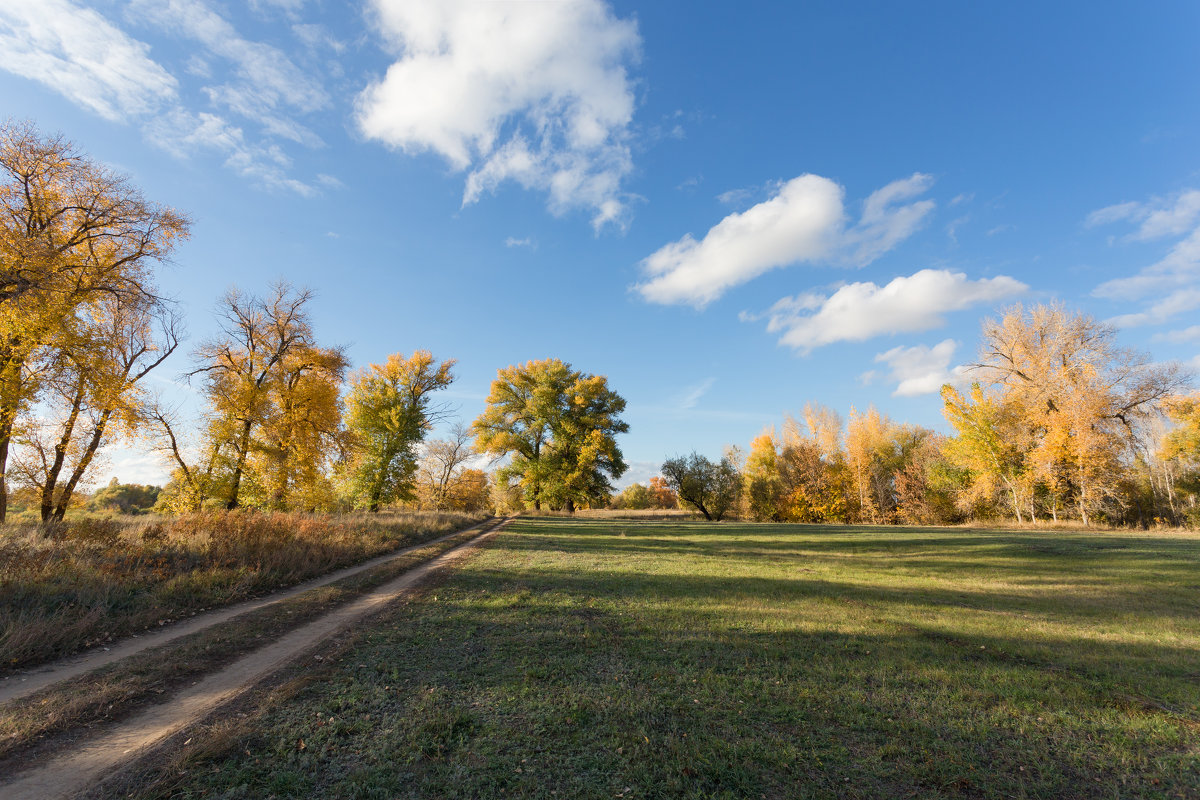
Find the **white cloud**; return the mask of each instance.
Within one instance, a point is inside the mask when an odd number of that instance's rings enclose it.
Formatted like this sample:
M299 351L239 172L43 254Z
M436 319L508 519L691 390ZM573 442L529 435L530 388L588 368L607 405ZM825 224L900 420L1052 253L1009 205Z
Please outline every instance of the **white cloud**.
M316 188L287 175L292 162L278 146L249 143L241 128L233 125L220 116L207 113L194 114L179 107L145 124L144 135L154 144L180 157L186 157L198 151L214 152L225 157L225 166L267 188L292 192L306 197L316 195Z
M806 353L817 347L841 341L862 341L881 335L928 330L943 325L945 313L965 309L977 304L997 301L1026 291L1029 287L1015 279L1005 276L971 281L962 273L926 269L907 277L898 277L881 287L870 281L844 285L827 297L812 293L782 299L769 310L768 332L781 334L779 342Z
M925 192L932 186L933 178L929 175L916 173L908 178L895 181L872 193L865 202L862 216L858 225L845 233L844 244L855 251L847 256L855 266L863 266L875 260L918 229L926 216L934 207L934 201L926 200L905 204L903 203Z
M1093 292L1095 296L1124 300L1145 296L1154 292L1188 285L1200 278L1200 226L1188 236L1175 244L1163 259L1143 269L1133 276L1111 280L1100 285Z
M689 234L659 249L640 263L647 280L635 287L646 300L665 304L686 303L702 309L730 288L746 282L770 270L804 261L830 260L864 266L913 233L933 206L932 200L896 205L926 190L932 179L919 173L881 188L867 198L860 222L847 230L842 187L826 178L808 173L781 184L774 196L742 212L729 214L698 241Z
M116 445L104 448L101 452L104 458L99 467L86 482L93 487L104 487L115 477L121 483L165 486L170 477L166 464L156 455L127 446Z
M149 56L150 46L127 35L94 10L82 8L67 0L8 0L0 4L0 68L40 83L109 120L118 121L150 113L175 96L178 81Z
M909 347L897 347L877 355L874 361L888 364L891 379L898 382L892 396L915 396L939 392L944 383L959 384L966 380L967 367L961 365L951 368L950 363L959 344L953 339L947 339L930 348L924 345Z
M1160 334L1153 337L1156 341L1165 341L1173 343L1186 343L1194 341L1200 341L1200 325L1194 325L1187 328Z
M619 184L633 167L627 138L635 104L626 68L637 59L641 44L635 21L617 19L601 0L566 3L478 3L462 0L373 0L374 15L381 33L398 57L382 79L369 85L358 97L358 124L365 135L408 153L429 151L438 154L458 170L469 170L463 200L465 206L509 180L549 194L549 209L558 215L572 208L591 208L595 227L623 220L627 206Z
M1200 308L1200 289L1194 288L1185 288L1174 291L1160 301L1153 304L1142 312L1120 315L1107 321L1121 328L1136 327L1151 324L1159 324L1172 317L1184 312Z
M1102 208L1090 213L1085 221L1085 227L1093 227L1110 224L1119 221L1134 218L1139 214L1142 204L1135 202L1127 202Z
M172 33L201 42L206 51L183 58L183 73L210 82L221 59L232 62L231 80L202 87L210 102L261 127L265 136L256 142L223 113L190 111L184 104L177 79L149 57L149 47L122 31L94 10L81 8L69 0L12 0L0 3L0 67L50 86L81 106L111 120L140 124L147 140L182 158L202 149L220 154L228 167L264 187L295 192L307 196L317 193L313 186L288 176L292 161L273 140L285 139L316 147L322 141L289 114L322 109L329 100L320 83L308 77L275 47L246 40L201 0L134 0L126 8L126 20L158 26Z
M536 244L531 237L518 238L510 236L505 239L505 246L509 248L520 247L527 247L536 249Z
M702 396L708 392L715 382L716 377L710 377L702 382L688 389L679 400L679 408L683 410L687 410L695 408Z
M1134 240L1150 240L1170 236L1180 236L1192 230L1200 220L1200 190L1185 190L1169 198L1155 198L1148 203L1128 202L1103 208L1089 214L1085 223L1088 227L1104 225L1126 220L1140 223L1138 229L1127 237Z
M231 62L234 69L231 81L203 88L212 103L261 124L272 135L313 146L321 144L319 137L287 114L289 110L304 113L319 110L328 104L329 98L321 84L303 72L282 51L268 44L248 40L239 35L230 23L200 0L134 0L127 11L130 19L149 23L199 42L212 54Z

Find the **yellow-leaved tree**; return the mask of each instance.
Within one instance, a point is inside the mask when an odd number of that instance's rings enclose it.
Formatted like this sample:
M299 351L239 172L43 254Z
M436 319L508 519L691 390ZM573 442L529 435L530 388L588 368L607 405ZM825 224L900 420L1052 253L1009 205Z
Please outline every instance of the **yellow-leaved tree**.
M159 303L152 267L168 258L174 247L189 234L189 219L175 210L149 202L123 177L89 159L60 136L44 136L30 123L0 124L0 522L7 512L8 460L18 419L39 401L47 378L56 371L47 364L62 363L62 350L80 347L81 330L104 303L117 298L128 307Z
M446 414L447 408L432 406L432 393L448 386L453 380L454 359L438 363L429 351L417 350L409 357L393 353L384 364L374 364L354 375L346 402L347 410L346 422L350 439L350 453L344 468L348 492L354 505L376 513L383 504L413 498L418 461L417 448L434 422Z
M498 481L505 486L511 477L521 484L526 502L537 510L543 503L573 512L577 504L605 502L612 490L608 477L619 478L627 468L615 437L629 428L619 416L625 409L625 400L607 386L607 378L580 372L558 359L546 359L500 369L491 386L486 409L472 424L477 449L498 459L510 456L510 462L498 471Z
M1020 470L1012 473L1012 491L1025 492L1025 503L1032 517L1036 511L1034 499L1039 493L1048 498L1041 503L1055 516L1068 504L1086 525L1105 509L1118 504L1119 484L1124 468L1145 445L1138 441L1140 423L1162 412L1164 401L1186 384L1189 376L1176 365L1153 363L1147 355L1117 345L1115 327L1086 315L1070 312L1060 305L1039 305L1027 310L1016 304L998 319L984 321L980 362L972 366L994 388L996 406L1016 419L1008 428L1016 434L999 434L1011 444L1025 449Z

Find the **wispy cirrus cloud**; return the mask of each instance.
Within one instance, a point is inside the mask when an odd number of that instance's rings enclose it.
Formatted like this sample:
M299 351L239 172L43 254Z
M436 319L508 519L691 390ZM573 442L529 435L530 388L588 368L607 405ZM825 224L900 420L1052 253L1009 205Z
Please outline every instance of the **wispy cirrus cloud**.
M629 208L620 184L633 167L628 140L635 102L627 70L639 57L641 42L635 21L620 19L600 0L565 3L477 3L442 0L372 0L373 17L379 33L396 58L382 78L370 84L358 98L357 122L364 135L407 153L433 152L467 174L462 204L469 205L509 180L547 194L549 210L558 215L577 208L590 209L594 228L624 221Z
M1200 190L1190 189L1165 198L1154 198L1145 202L1128 202L1099 209L1088 216L1084 223L1089 227L1126 223L1137 227L1118 241L1123 242L1173 241L1162 257L1131 275L1106 281L1092 291L1093 296L1123 301L1142 300L1143 310L1116 316L1110 322L1122 327L1158 324L1181 314L1200 307Z
M182 59L184 69L178 77L151 56L151 47L117 25L117 21L71 0L12 0L0 4L0 68L39 82L88 110L114 122L140 125L148 141L182 158L205 152L221 157L228 168L263 187L311 195L319 189L292 176L292 162L280 142L319 146L321 140L295 117L325 107L329 100L320 82L305 74L277 48L241 37L231 24L202 0L135 0L125 8L125 21L134 25L148 25L201 45L203 51ZM199 107L180 78L202 80L199 93L208 103Z
M68 0L8 0L0 5L0 68L37 82L109 120L125 121L152 113L177 97L178 81L150 56L150 46L125 33L96 11L82 7Z
M178 36L194 40L204 47L210 57L225 60L231 68L224 81L212 83L202 89L213 105L260 124L271 135L299 143L315 146L322 144L320 138L294 117L293 113L308 113L322 109L329 104L329 96L319 81L305 73L284 53L274 46L242 37L230 22L201 0L133 0L126 13L129 19L150 24Z
M645 280L634 287L645 300L663 304L688 304L702 309L731 288L751 280L768 271L796 263L822 261L860 266L870 263L918 229L935 204L930 199L911 202L933 184L930 176L919 174L889 184L868 196L857 224L848 225L841 186L827 178L807 173L779 185L773 196L744 211L729 214L698 241L689 234L659 249L640 263Z
M710 377L705 380L689 388L680 398L679 403L679 407L684 410L692 409L696 407L702 397L709 391L716 381L716 377Z
M974 280L968 279L964 273L926 269L906 277L900 276L883 286L870 282L849 283L828 295L812 292L781 299L762 315L742 314L744 322L766 317L768 332L780 334L779 342L806 354L815 348L841 341L863 341L883 335L929 330L943 325L946 313L962 310L984 303L993 303L1028 291L1028 285L1008 276Z

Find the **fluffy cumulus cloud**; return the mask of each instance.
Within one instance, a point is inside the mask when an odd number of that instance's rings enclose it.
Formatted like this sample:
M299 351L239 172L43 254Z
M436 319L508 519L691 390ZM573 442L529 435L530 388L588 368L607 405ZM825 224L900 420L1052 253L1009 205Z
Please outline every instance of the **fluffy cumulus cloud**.
M0 68L38 82L109 120L119 121L149 113L176 96L177 80L149 56L149 46L127 35L94 10L83 8L68 0L7 0L0 4Z
M772 197L746 210L728 215L699 240L689 235L664 246L641 262L645 280L635 287L645 300L666 304L689 304L701 309L730 289L773 269L801 262L829 261L861 266L876 259L918 229L935 204L928 200L909 202L929 188L932 178L918 173L877 190L866 199L861 217L855 225L848 225L843 188L832 180L816 175L803 175L781 184Z
M627 71L641 50L635 22L617 18L601 0L566 3L480 3L469 0L374 0L374 19L397 58L381 79L368 86L358 98L358 124L365 135L408 153L434 152L458 170L468 171L463 201L468 205L508 180L548 194L550 210L559 214L573 208L591 209L595 227L622 220L627 210L620 184L633 165L627 140L635 103Z
M952 368L950 364L958 345L954 339L947 339L932 347L921 345L910 347L896 347L876 356L874 361L886 364L890 371L890 377L898 384L892 396L915 396L939 392L944 383L959 384L965 381L967 367L960 365Z
M944 313L961 310L983 303L993 303L1026 291L1028 286L1008 276L976 280L969 280L964 273L926 269L907 277L898 277L882 287L872 282L860 282L844 285L828 296L812 293L781 299L766 314L769 332L780 334L779 342L806 353L815 348L841 341L862 341L882 335L929 330L944 324Z

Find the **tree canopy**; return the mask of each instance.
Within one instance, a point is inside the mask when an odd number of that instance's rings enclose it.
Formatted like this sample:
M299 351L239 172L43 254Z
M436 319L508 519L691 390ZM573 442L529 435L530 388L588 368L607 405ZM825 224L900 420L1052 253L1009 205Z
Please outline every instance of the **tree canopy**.
M603 502L613 490L608 478L619 478L627 468L615 436L628 431L628 424L618 418L625 408L625 400L608 386L606 377L586 374L555 358L502 368L492 384L484 413L473 422L477 450L497 458L510 457L510 462L500 470L500 479L516 478L529 505L538 510L544 505L573 511L578 504Z
M110 418L122 415L122 395L178 341L174 330L139 354L149 320L168 314L153 280L152 266L167 259L174 247L189 234L189 220L176 210L149 202L123 177L94 162L61 137L43 135L30 123L0 124L0 522L6 515L8 459L19 417L41 400L49 380L59 387L60 426L57 442L29 442L47 458L31 470L42 481L43 515L67 505L71 491L88 466ZM54 490L70 450L75 461L61 491ZM90 417L91 426L76 425L81 414Z

